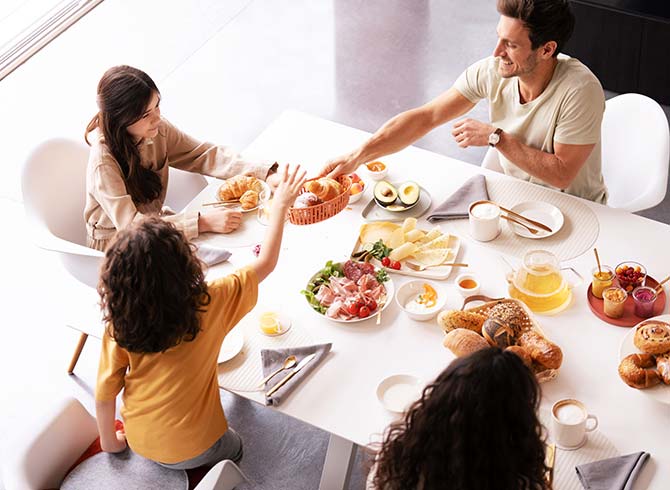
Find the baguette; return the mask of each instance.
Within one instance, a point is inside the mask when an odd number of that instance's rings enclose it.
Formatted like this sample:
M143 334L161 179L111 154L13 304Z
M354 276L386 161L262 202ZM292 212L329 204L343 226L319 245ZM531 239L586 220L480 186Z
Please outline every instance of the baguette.
M447 310L440 312L436 320L445 332L449 332L456 329L461 328L467 329L477 333L481 334L482 330L482 326L486 320L486 316L474 312L455 310Z

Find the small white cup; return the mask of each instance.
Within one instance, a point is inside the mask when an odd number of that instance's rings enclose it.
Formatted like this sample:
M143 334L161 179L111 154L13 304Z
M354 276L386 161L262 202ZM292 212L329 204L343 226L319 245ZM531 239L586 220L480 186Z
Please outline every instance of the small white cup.
M480 290L480 285L479 281L475 275L468 273L464 273L466 274L461 274L456 278L455 283L457 287L460 294L465 298L473 295L477 295ZM467 286L473 286L471 287L465 287Z
M598 421L597 417L588 413L583 403L575 399L562 399L553 404L551 411L552 435L558 447L565 450L571 450L580 448L586 441L586 433L595 430L598 426ZM590 420L592 424L586 424Z
M496 238L499 234L501 230L500 223L500 209L497 204L486 200L481 200L470 203L469 210L469 223L470 235L476 240L484 242L490 241Z

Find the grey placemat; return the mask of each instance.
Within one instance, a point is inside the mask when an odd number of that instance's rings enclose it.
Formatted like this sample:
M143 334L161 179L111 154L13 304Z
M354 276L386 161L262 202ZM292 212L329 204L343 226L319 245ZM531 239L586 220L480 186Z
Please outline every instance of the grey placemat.
M173 490L188 490L188 479L185 471L169 469L162 466L135 453L128 448L123 452L115 454L103 452L96 454L82 462L69 473L61 485L61 490L89 490L93 489L118 490L143 490L150 489Z

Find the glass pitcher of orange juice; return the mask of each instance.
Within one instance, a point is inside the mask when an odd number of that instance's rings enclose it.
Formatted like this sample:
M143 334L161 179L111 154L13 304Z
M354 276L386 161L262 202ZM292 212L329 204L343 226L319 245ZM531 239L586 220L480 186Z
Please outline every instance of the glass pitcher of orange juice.
M511 297L522 301L534 312L548 314L558 313L568 306L572 298L572 288L578 285L583 279L573 268L561 269L557 258L551 252L543 250L533 250L526 253L522 262L522 266L508 277L509 287L509 293ZM563 275L562 270L570 270L580 279L572 283L568 283Z

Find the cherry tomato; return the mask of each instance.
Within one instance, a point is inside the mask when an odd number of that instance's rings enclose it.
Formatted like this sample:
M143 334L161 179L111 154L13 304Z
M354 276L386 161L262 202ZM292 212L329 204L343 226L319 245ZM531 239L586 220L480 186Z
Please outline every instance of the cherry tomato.
M377 304L375 300L374 299L370 299L366 302L365 306L368 307L371 312L377 309Z
M381 262L384 267L388 267L391 263L391 259L388 257L383 257L381 261Z
M361 318L365 318L369 316L370 314L370 309L366 306L362 306L359 311L357 315Z
M399 261L391 261L390 263L390 267L395 270L399 270L401 269L401 265Z
M350 303L346 308L349 314L356 316L359 314L360 306L358 303Z

